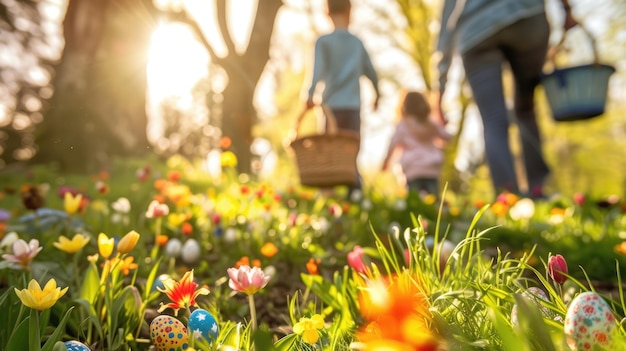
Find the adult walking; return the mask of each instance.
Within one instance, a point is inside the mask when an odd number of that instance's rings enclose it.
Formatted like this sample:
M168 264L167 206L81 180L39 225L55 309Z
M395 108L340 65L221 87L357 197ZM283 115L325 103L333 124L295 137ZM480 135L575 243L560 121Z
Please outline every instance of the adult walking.
M439 116L443 119L441 108L441 97L446 90L447 77L452 57L455 52L460 54L466 75L483 122L486 157L495 193L506 191L520 193L520 188L515 171L509 136L509 116L503 92L502 76L504 64L508 63L514 79L514 118L520 133L524 165L528 186L529 196L536 198L543 197L543 182L549 174L549 169L543 157L540 131L536 120L534 91L539 82L548 49L550 27L546 17L544 0L444 0L441 20L441 28L437 48L442 56L438 64L440 91ZM560 0L565 14L564 31L578 24L572 16L569 0Z

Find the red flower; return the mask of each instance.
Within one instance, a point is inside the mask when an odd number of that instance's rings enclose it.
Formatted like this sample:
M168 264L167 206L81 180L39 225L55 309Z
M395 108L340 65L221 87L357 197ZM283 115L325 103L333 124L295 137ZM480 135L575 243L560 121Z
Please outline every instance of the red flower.
M549 275L554 281L560 285L563 285L566 280L568 279L566 275L564 275L568 273L568 269L567 264L565 260L562 255L558 254L554 256L550 256L548 263L548 271Z
M203 286L196 291L197 285L193 280L193 270L185 273L179 282L169 278L163 281L163 289L159 287L157 289L160 291L165 293L172 302L167 304L162 303L158 311L159 313L168 308L173 308L175 315L177 315L179 308L187 308L191 306L197 306L196 299L199 295L209 295L209 289Z

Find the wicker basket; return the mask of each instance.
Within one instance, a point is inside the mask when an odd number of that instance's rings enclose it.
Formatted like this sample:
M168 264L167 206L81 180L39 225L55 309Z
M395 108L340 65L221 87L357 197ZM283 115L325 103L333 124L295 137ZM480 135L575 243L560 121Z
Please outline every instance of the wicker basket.
M326 118L326 126L325 133L302 136L298 136L299 128L299 122L296 128L296 138L289 144L295 155L301 185L316 187L331 187L341 185L353 186L356 182L357 172L357 157L360 146L360 139L359 134L351 131L337 129L336 121L331 111L323 107L324 114ZM302 119L306 111L305 110L298 120Z
M552 114L553 119L558 122L563 122L583 120L599 116L605 112L605 108L609 78L615 71L614 67L598 63L598 56L593 37L583 28L591 42L594 56L594 62L590 64L564 68L557 68L553 58L564 40L559 44L549 57L549 61L553 63L553 71L542 76L541 80Z

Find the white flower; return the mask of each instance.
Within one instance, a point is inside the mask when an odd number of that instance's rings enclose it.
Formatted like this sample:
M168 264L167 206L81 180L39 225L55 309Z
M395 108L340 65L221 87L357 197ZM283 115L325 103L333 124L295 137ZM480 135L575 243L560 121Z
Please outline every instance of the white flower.
M123 213L125 214L129 213L131 209L131 205L129 200L125 197L121 197L111 204L111 206L113 210L119 213Z
M534 214L535 210L535 206L533 200L528 198L523 198L525 199L521 199L517 202L510 208L509 213L510 217L514 220L527 220L531 218Z

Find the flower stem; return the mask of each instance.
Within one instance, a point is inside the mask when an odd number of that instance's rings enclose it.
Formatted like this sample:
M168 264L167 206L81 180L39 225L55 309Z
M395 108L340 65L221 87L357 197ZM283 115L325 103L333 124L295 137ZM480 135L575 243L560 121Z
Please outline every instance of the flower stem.
M39 315L37 310L31 308L30 314L29 327L29 351L40 351L41 349L40 331L39 322Z
M254 299L254 295L252 294L248 294L248 297L250 309L251 329L252 333L256 332L257 326L256 311Z

